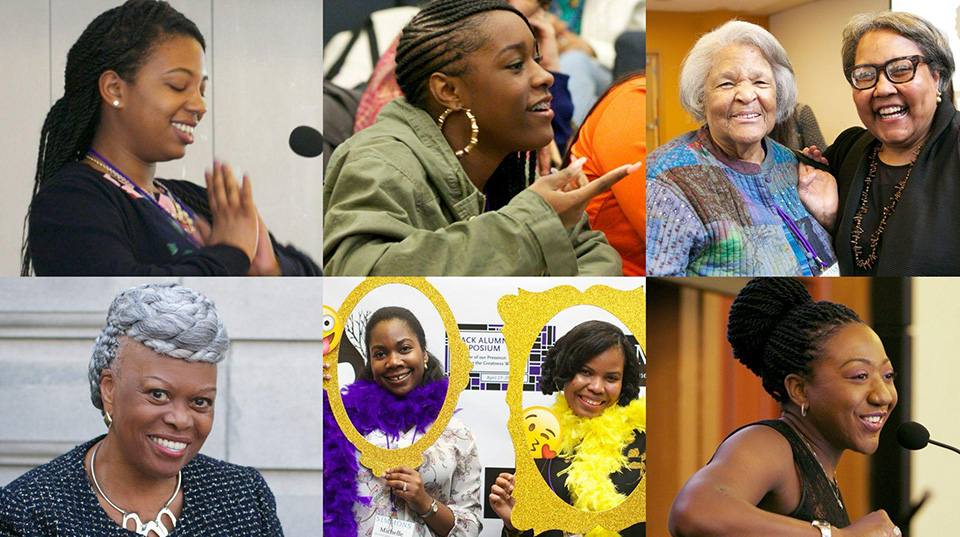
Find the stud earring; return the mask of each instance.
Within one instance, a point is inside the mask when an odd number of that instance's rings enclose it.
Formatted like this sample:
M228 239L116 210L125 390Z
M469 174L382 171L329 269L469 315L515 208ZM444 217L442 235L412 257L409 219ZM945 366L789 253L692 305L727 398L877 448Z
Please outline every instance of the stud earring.
M118 100L114 100L112 103L114 107L119 107L120 103L120 101Z
M103 421L108 429L112 426L113 420L109 412L105 411L104 412Z
M936 100L937 103L941 103L942 101L942 93L939 91L937 91L937 95Z
M806 403L803 403L801 406L801 413L802 417L806 417L807 415L808 408Z
M455 151L455 156L461 158L468 154L471 149L477 144L479 129L475 117L469 108L466 108L462 110L471 122L471 135L470 142L462 149ZM438 119L437 123L440 130L442 133L445 121L449 115L456 111L450 108L447 108Z

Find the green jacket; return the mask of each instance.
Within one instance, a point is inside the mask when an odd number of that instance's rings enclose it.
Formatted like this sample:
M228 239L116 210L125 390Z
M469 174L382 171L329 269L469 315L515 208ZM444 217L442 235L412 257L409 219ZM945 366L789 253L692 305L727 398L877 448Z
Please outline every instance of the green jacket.
M501 209L484 213L485 198L469 179L430 115L399 97L383 107L375 124L343 142L331 156L323 187L325 276L486 275L622 276L621 259L599 231L591 231L586 214L568 231L549 204L531 189L524 190Z

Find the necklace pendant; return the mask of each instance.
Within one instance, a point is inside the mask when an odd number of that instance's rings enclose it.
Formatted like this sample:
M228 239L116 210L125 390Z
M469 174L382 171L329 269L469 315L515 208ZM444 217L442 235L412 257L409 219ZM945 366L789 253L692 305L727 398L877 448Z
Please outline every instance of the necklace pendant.
M173 528L176 524L176 519L172 512L166 507L160 510L155 520L151 520L146 523L143 523L137 513L133 512L125 514L122 521L122 527L128 530L128 521L132 521L135 527L131 530L140 535L149 537L151 533L158 537L167 537L169 532L162 522L163 515L168 515Z

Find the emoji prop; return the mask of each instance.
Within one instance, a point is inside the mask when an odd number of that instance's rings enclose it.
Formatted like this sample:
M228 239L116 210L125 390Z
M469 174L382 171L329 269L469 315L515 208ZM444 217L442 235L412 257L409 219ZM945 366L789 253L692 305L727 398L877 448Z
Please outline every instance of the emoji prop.
M498 311L504 323L501 329L509 354L510 378L507 389L506 402L511 411L507 426L514 446L516 464L515 485L512 495L516 501L511 516L511 523L520 530L532 529L535 535L554 529L576 534L617 532L632 525L646 520L646 481L641 481L623 502L605 511L585 511L568 504L559 498L542 477L535 461L530 455L531 444L527 435L529 430L522 404L522 394L531 351L544 326L558 313L568 308L584 305L599 307L619 319L636 339L641 349L646 346L646 303L644 289L639 286L631 290L622 290L603 285L594 285L583 291L567 284L534 293L519 288L517 295L503 295L498 302Z
M339 344L342 334L343 327L337 312L324 304L322 321L323 329L323 354L333 352Z
M562 428L558 418L550 409L540 406L527 407L523 412L523 418L527 439L530 445L531 456L536 459L547 459L556 457L557 452L562 444Z

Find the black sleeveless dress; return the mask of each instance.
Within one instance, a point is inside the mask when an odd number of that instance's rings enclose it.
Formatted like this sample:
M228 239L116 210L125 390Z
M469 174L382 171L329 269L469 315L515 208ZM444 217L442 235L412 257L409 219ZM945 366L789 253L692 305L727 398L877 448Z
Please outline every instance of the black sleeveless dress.
M780 433L790 444L801 484L801 500L796 509L787 516L804 521L823 520L838 528L843 528L850 525L849 517L843 505L839 489L834 489L834 485L828 480L820 464L795 430L785 420L771 419L757 422L743 426L732 432L727 438L745 428L757 425L768 426Z

